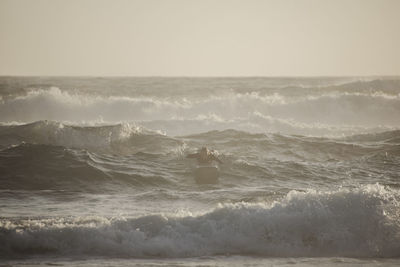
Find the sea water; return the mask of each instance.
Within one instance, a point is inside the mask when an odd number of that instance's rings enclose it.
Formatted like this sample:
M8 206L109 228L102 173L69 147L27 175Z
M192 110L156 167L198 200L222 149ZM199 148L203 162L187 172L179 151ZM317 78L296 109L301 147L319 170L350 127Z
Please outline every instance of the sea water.
M20 265L129 266L284 266L293 264L323 266L399 265L400 259L400 77L288 78L204 78L0 77L0 264ZM195 160L185 157L205 145L221 159L219 183L214 184L197 184L194 179Z

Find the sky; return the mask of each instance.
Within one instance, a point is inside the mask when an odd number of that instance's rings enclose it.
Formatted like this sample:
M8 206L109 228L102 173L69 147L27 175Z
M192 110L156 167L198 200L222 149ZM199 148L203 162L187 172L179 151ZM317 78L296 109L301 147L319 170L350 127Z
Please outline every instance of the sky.
M400 0L395 0L0 0L0 75L55 76L341 76L400 75Z

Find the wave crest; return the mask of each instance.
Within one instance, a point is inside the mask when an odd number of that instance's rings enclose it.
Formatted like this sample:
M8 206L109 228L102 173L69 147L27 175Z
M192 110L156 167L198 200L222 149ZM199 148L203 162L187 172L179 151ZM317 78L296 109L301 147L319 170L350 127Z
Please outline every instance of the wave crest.
M337 135L376 131L377 128L393 129L400 126L399 116L392 115L400 113L400 94L377 90L340 90L335 87L326 91L301 89L303 93L299 94L292 90L290 94L286 92L266 91L239 92L231 91L203 96L194 95L161 97L153 96L110 96L87 94L80 94L61 90L55 86L48 89L39 89L28 91L26 95L0 100L0 122L9 123L14 121L26 123L41 120L49 120L74 123L100 123L105 122L111 124L126 122L146 123L166 132L170 135L179 135L193 133L192 126L198 133L210 130L233 128L239 130L249 129L257 132L282 132L290 134L303 134L316 135L333 134Z
M182 143L174 139L153 131L148 130L133 123L125 123L114 125L92 126L74 126L52 121L38 121L33 123L22 125L4 126L0 126L0 144L4 147L17 144L24 143L40 144L82 149L104 152L110 152L122 154L130 154L140 152L150 153L156 151L159 153L169 153L171 149L181 146Z
M0 255L14 256L40 254L107 256L142 257L188 257L227 254L285 257L312 256L383 257L400 257L400 214L398 198L398 192L389 190L379 185L368 185L350 190L345 189L329 192L291 192L283 199L271 205L265 204L247 204L225 205L203 215L180 217L160 215L154 215L130 219L80 218L72 218L16 220L2 219L0 225Z

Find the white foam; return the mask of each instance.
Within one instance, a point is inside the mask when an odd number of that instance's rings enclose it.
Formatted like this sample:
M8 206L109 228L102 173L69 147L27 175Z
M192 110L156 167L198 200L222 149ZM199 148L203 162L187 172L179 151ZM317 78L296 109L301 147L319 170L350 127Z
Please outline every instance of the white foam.
M75 124L89 124L93 123L112 124L130 122L151 125L153 130L160 130L169 135L177 135L195 133L191 130L194 126L197 132L204 132L210 130L221 130L225 129L248 130L254 132L279 132L287 134L325 135L343 135L371 132L379 130L396 129L400 127L400 108L400 94L392 95L379 91L347 92L339 92L315 93L298 96L294 94L290 96L276 93L262 94L256 92L238 93L230 92L220 95L212 95L199 98L195 96L187 96L183 98L131 97L102 96L78 94L65 91L53 87L49 89L32 90L25 95L14 98L0 100L0 120L3 124L50 120ZM186 122L193 122L194 125L187 126Z
M343 189L327 192L310 191L306 192L293 191L280 201L271 204L265 203L251 204L245 203L222 205L209 213L193 216L176 216L154 215L131 219L121 218L67 218L19 220L2 219L0 225L2 235L0 235L0 254L5 255L36 254L45 253L67 255L143 257L185 257L228 254L288 257L307 256L388 257L400 257L400 208L398 200L399 195L397 191L386 189L382 185L374 184L352 189Z

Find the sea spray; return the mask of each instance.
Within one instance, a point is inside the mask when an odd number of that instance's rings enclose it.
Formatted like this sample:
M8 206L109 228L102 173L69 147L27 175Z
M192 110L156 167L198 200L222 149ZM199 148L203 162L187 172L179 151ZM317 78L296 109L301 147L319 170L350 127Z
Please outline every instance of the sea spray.
M390 90L384 91L380 88L373 90L345 90L337 88L326 88L326 92L322 90L297 89L302 90L304 94L292 93L280 92L270 89L263 91L242 91L236 92L227 90L201 97L197 94L158 97L156 93L152 96L148 95L117 96L92 93L79 93L69 90L63 90L55 86L48 88L31 88L23 95L3 99L0 103L0 121L7 123L13 122L28 123L45 119L73 124L92 123L103 123L114 124L124 122L143 123L155 130L160 130L170 135L179 135L212 130L236 129L257 132L282 132L290 134L323 135L338 135L382 131L396 128L400 123L398 116L391 116L400 112L400 96Z
M283 257L339 256L354 257L398 257L400 248L400 220L399 191L389 190L379 184L362 186L351 190L343 189L327 192L301 192L293 191L281 200L271 204L265 203L241 203L221 206L212 211L197 216L177 217L170 215L152 215L136 218L69 218L5 219L1 220L0 255L14 257L21 255L39 255L44 254L69 256L89 255L94 256L131 257L135 258L149 257L153 258L207 256L226 254Z

